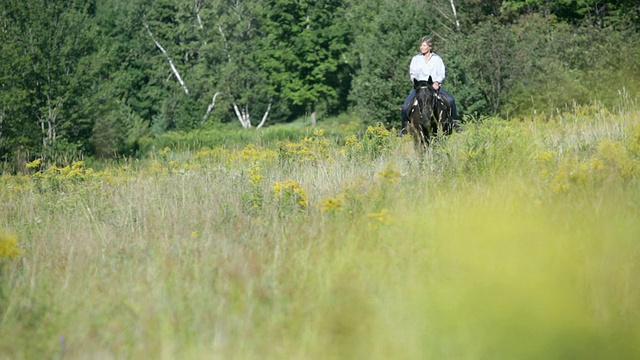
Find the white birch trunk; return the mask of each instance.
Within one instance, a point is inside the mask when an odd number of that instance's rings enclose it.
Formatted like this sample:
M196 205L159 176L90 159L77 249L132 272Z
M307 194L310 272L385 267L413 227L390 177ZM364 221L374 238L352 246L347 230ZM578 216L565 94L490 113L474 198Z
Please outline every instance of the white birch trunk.
M226 54L227 54L227 58L230 63L231 61L231 57L228 45L228 42L226 37L220 24L217 25L220 34L222 36Z
M457 30L460 30L460 23L458 18L457 15L456 6L455 8L454 0L450 0L450 2L454 18Z
M151 31L149 26L145 23L143 23L143 24L147 30L151 38L160 51L164 54L168 61L173 72L180 84L184 90L185 94L189 94L188 88L187 87L178 71L173 62L170 56L167 52L162 46L155 38Z
M247 108L240 110L236 102L234 100L233 105L233 107L237 117L243 127L243 128L248 129L246 128L251 128L251 124L249 114L249 112Z
M204 123L206 120L209 114L215 106L216 100L217 97L221 94L220 92L216 92L213 96L212 101L209 105L204 116L203 117L202 123Z
M41 117L40 122L41 130L41 134L44 134L45 130L45 122ZM42 138L42 142L44 148L45 147L47 146L47 139L44 135Z
M195 9L196 17L199 27L202 31L203 27L203 25L202 20L200 14L201 9L202 5L202 1L200 0L195 0Z
M58 98L55 104L53 103L49 94L47 94L47 104L46 115L42 116L38 116L40 121L41 130L43 135L42 142L44 147L51 145L57 137L56 121L58 116L60 107L62 104L62 99Z
M270 100L270 101L264 115L263 116L261 121L257 127L256 126L256 130L260 129L265 123L270 111L270 110L272 104L272 100Z

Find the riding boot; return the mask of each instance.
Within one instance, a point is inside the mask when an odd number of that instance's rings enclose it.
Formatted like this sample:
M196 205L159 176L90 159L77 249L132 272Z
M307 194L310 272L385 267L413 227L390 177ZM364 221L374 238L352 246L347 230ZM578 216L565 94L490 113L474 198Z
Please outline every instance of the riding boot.
M409 112L410 104L415 95L415 89L412 89L411 91L405 100L402 106L401 111L401 124L402 126L399 135L400 136L406 135L408 133L407 128L408 121L409 117Z
M406 108L403 107L401 111L401 129L399 133L399 136L403 136L407 134L406 125L407 127L408 117Z
M406 128L406 123L404 120L402 123L402 127L399 133L399 136L403 136L407 134L408 132Z
M459 120L459 116L457 112L457 108L455 99L444 89L440 87L439 93L443 95L447 100L451 107L451 112L450 124L447 125L447 129L450 133L454 131L457 132L462 131L462 128L458 121Z
M452 119L452 123L451 126L453 130L453 131L458 132L462 131L462 128L458 121L456 119Z
M458 132L462 131L462 127L456 119L451 118L450 120L445 123L443 129L445 133L449 134L453 132Z
M457 113L455 102L455 99L452 103L451 124L452 122L451 128L452 126L453 131L458 132L462 131L462 127L459 123L459 117Z

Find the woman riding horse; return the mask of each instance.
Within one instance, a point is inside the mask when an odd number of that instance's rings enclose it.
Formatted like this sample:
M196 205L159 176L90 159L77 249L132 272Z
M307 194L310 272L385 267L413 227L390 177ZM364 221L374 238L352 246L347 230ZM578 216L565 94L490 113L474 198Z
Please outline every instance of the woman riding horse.
M458 116L454 98L445 90L440 86L445 78L445 66L441 57L433 52L433 42L430 37L424 36L419 40L420 54L414 56L411 61L409 70L411 82L414 83L414 80L421 81L427 81L431 76L433 89L446 99L451 106L451 111L450 115L451 123L447 125L456 130L460 130L460 126L457 122ZM409 95L406 99L402 107L401 113L402 127L402 134L406 134L406 126L408 119L409 107L416 93L415 87L413 87Z

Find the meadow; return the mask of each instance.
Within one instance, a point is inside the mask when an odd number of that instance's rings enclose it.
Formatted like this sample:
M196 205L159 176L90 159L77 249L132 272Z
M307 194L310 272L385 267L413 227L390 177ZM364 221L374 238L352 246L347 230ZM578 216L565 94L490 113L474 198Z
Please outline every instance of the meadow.
M25 174L0 176L0 359L109 359L113 358L202 359L625 359L640 358L640 111L636 102L623 97L620 106L610 110L594 105L573 108L547 119L479 119L466 122L464 131L433 144L425 155L415 152L411 141L378 125L338 137L316 127L299 141L256 141L247 145L184 150L160 149L147 158L93 166L81 161L55 165L37 158L26 165Z

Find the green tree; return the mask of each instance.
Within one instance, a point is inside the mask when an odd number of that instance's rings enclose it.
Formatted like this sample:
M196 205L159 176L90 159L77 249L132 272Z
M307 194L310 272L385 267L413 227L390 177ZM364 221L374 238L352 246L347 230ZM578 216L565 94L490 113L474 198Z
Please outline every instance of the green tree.
M473 34L466 37L460 41L458 53L464 53L465 57L460 64L465 70L468 81L472 82L480 91L488 108L486 112L496 114L507 100L507 90L521 79L519 75L522 69L521 64L516 61L518 48L515 34L507 27L494 22L486 22L478 24Z
M29 56L25 49L24 32L20 24L23 20L20 11L21 2L15 1L4 1L0 8L0 53L0 160L4 163L13 162L17 152L37 152L42 141L38 124L31 119L32 110L30 104L34 97L30 84L35 83L31 69Z
M276 92L284 99L289 101L304 112L310 112L314 122L316 109L320 109L330 113L334 113L345 110L344 100L349 88L349 75L350 67L346 58L351 40L351 31L345 17L346 5L343 0L302 1L286 0L267 0L266 4L270 10L267 14L263 31L265 35L261 45L264 55L262 63L268 76L274 83Z
M615 24L620 24L624 27L631 23L637 29L640 24L639 20L640 10L637 1L631 0L615 0L611 1L599 0L511 0L502 2L502 13L511 18L518 17L524 15L538 14L544 17L554 16L564 22L573 24L586 23L596 25L602 28Z
M259 45L261 41L261 24L265 10L262 1L251 0L235 1L230 0L214 4L211 22L214 32L211 37L217 47L215 51L218 55L216 61L217 65L216 70L220 75L214 84L227 108L232 109L233 113L243 128L260 127L266 122L276 97L273 84L265 74L261 66L261 62L265 55L261 53ZM260 117L258 122L251 119L256 113Z
M547 114L574 104L586 104L596 100L609 106L614 104L622 87L632 91L637 89L638 67L637 62L631 60L637 55L638 36L627 35L610 28L601 29L590 24L574 25L559 21L555 16L544 17L537 14L520 17L517 23L503 24L496 22L486 22L479 25L474 32L466 35L456 44L455 53L465 55L453 57L460 63L455 66L465 71L455 75L456 89L463 89L462 107L472 105L480 113L510 116L538 114ZM475 96L478 92L482 94L482 101Z
M352 90L350 94L351 106L368 124L380 122L399 126L400 112L401 105L411 89L409 74L410 59L419 51L417 42L423 35L431 35L435 40L435 52L444 56L445 47L449 45L447 40L452 38L452 28L447 29L442 21L437 18L440 13L434 6L440 4L416 0L401 0L392 2L383 1L367 2L354 2L350 9L349 21L358 24L354 32L358 34L355 38L352 56L356 65ZM448 65L445 57L445 65Z
M91 67L85 57L94 51L94 44L93 30L88 20L95 8L90 1L74 0L51 2L36 0L21 2L8 0L3 3L2 7L5 29L4 55L8 64L18 64L16 68L3 70L3 85L8 91L3 97L5 120L16 138L27 140L23 142L34 153L50 154L60 150L86 150L83 141L91 131L91 123L74 120L74 102L78 94L82 94L90 79ZM38 149L34 147L32 134L38 134L41 145ZM8 102L20 102L20 105L8 105ZM21 107L21 113L16 112L17 107ZM40 131L33 131L37 127Z

